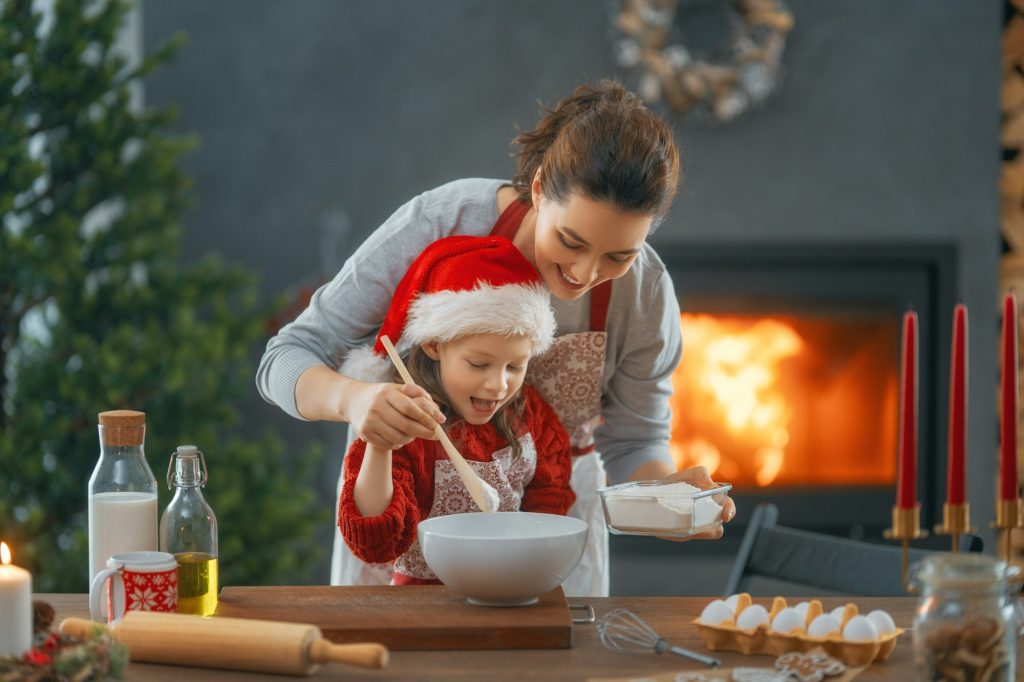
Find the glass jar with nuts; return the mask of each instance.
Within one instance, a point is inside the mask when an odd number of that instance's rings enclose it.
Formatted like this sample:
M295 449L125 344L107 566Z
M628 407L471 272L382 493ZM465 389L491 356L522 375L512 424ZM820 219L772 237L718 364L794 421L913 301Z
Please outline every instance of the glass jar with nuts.
M972 682L1010 682L1015 679L1016 636L1018 627L1015 605L1008 588L1009 580L1017 576L1017 570L992 557L978 554L939 554L925 558L917 568L916 579L921 594L914 624L914 645L918 679Z

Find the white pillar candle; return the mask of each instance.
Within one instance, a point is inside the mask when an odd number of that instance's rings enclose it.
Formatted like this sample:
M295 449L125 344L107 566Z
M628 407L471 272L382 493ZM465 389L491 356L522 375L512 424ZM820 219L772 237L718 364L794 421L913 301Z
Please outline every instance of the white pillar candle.
M31 575L27 570L11 564L11 553L6 543L0 543L0 619L0 656L20 657L32 647L33 615L31 601Z

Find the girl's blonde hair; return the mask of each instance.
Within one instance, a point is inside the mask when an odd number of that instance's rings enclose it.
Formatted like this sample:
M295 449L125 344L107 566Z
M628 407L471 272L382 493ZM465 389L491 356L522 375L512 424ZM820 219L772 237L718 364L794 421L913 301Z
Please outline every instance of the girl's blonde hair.
M432 358L418 345L414 345L404 359L410 374L416 383L427 391L440 408L447 419L443 427L448 432L448 426L458 415L455 411L450 399L444 389L440 374L440 363ZM492 418L496 430L508 443L512 450L513 462L521 456L522 448L517 432L522 422L524 400L521 388L510 400L500 407ZM396 382L402 382L396 373L392 380Z

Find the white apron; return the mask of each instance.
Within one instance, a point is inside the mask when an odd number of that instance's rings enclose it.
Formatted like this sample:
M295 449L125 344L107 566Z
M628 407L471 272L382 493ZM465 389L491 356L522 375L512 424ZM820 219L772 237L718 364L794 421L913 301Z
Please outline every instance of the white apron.
M609 556L607 527L601 505L595 491L606 484L605 470L599 454L594 448L593 430L600 422L600 416L606 337L604 330L569 334L557 338L548 352L530 362L526 379L552 407L569 434L574 453L571 484L577 499L568 514L582 520L590 527L587 545L582 559L576 569L562 585L566 595L572 597L605 597L609 595ZM595 292L591 302L593 328L594 308L600 306L601 293Z

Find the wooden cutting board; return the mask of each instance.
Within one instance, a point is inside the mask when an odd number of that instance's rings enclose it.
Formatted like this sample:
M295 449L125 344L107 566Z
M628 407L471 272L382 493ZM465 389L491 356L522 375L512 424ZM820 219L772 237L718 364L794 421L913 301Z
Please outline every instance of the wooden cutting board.
M562 649L572 647L572 623L567 601L560 587L542 596L537 604L524 607L486 607L470 605L464 598L439 585L420 586L300 586L278 587L226 587L221 590L216 616L261 619L312 624L318 626L325 637L336 643L379 642L394 650Z

